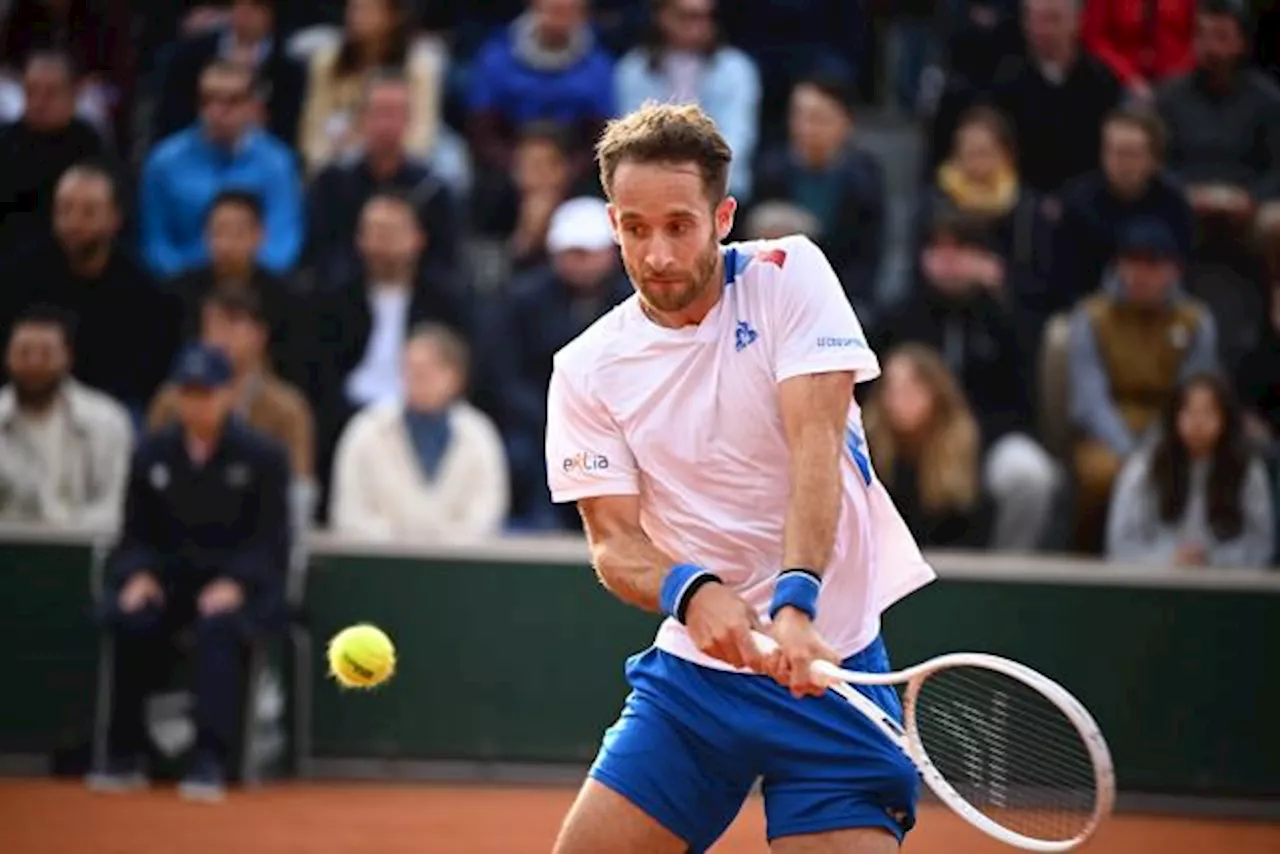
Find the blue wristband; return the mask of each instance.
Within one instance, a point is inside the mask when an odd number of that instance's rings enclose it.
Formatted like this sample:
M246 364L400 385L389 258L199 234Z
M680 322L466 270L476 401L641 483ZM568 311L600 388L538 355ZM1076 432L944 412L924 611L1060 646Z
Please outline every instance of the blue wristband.
M769 610L769 615L772 620L783 607L793 607L808 615L810 619L815 619L818 601L821 590L821 577L807 569L786 569L778 577Z
M697 590L707 583L721 583L721 579L700 566L689 564L679 564L672 567L664 579L660 590L660 607L663 612L683 623L687 604Z

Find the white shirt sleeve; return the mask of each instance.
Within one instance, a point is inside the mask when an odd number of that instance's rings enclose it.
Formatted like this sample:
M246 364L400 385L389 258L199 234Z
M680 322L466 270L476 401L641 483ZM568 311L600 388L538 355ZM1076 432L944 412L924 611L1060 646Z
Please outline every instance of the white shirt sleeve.
M834 270L821 250L810 239L801 237L784 241L776 254L781 254L780 264L782 272L774 296L775 375L778 382L804 374L844 371L855 371L857 383L879 377L880 369L877 358L868 346L864 332Z
M585 498L613 495L639 495L638 471L634 458L620 430L607 410L578 385L575 378L556 361L548 392L546 455L549 486L554 503L566 503Z

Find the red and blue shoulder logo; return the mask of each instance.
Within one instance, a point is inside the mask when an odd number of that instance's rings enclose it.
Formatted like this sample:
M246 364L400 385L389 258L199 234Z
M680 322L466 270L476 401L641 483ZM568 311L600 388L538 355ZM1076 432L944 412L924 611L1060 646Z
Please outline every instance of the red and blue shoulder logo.
M780 268L784 267L787 255L786 251L780 248L773 248L756 253L754 257L759 262L772 264Z

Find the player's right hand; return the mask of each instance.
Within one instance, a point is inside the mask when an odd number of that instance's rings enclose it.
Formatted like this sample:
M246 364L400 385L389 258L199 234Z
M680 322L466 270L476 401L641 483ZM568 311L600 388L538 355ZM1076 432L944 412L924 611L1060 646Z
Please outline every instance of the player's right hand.
M163 592L155 576L148 572L140 572L131 576L126 582L120 591L118 598L118 604L123 613L135 613L151 602L163 602Z
M698 589L688 603L685 610L685 624L690 636L700 651L737 667L763 671L764 659L751 637L751 631L761 628L756 613L740 596L723 584L709 583Z
M769 633L777 644L779 653L770 663L773 667L766 672L787 689L796 697L825 695L827 684L815 677L811 668L815 661L826 661L838 666L841 662L838 654L820 636L808 615L792 607L783 607L773 618Z

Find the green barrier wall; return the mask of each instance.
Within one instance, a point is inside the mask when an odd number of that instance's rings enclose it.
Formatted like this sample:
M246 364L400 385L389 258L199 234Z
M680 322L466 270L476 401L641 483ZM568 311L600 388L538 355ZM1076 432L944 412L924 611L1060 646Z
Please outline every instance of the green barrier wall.
M74 747L90 732L97 649L96 634L90 623L90 582L91 548L86 544L35 544L0 541L0 673L6 674L0 711L0 754L48 755L59 749Z
M324 681L318 662L314 748L316 756L531 761L588 761L624 696L623 657L649 644L656 621L615 603L584 566L442 562L338 557L317 559L311 578L310 612L320 638L357 619L378 622L397 638L403 664L399 678L374 694L342 692ZM1093 711L1111 742L1121 788L1134 791L1247 796L1280 795L1280 730L1268 718L1263 698L1275 694L1261 674L1271 671L1280 645L1280 595L1245 591L943 580L900 603L886 617L885 632L894 660L903 666L940 653L961 650L990 652L1021 660L1063 683Z
M576 558L519 563L504 556L466 559L360 555L345 551L314 556L306 606L316 639L313 754L318 759L374 759L587 762L625 694L623 659L648 645L657 620L616 603ZM1280 584L1271 578L1212 588L1203 583L1127 581L1100 568L1042 574L947 571L948 560L939 558L944 578L895 607L886 617L886 634L896 663L907 665L931 655L960 649L998 653L1023 661L1063 682L1091 708L1109 737L1124 790L1213 796L1280 797L1280 728L1274 726L1269 680L1280 645ZM0 542L0 668L11 676L0 711L0 754L45 754L82 744L89 729L96 637L88 622L89 545ZM402 668L394 681L373 693L343 691L323 676L322 642L338 628L364 619L384 626L397 640Z
M547 564L526 565L456 562L447 565L407 560L316 557L309 583L309 611L318 642L353 621L371 621L385 628L397 642L400 672L392 682L372 693L342 691L323 676L323 661L317 662L313 749L317 756L534 761L586 761L592 756L602 728L615 716L626 689L621 675L625 656L647 644L658 620L617 602L597 584L589 568Z

